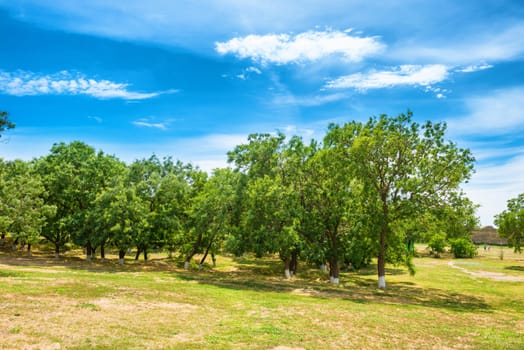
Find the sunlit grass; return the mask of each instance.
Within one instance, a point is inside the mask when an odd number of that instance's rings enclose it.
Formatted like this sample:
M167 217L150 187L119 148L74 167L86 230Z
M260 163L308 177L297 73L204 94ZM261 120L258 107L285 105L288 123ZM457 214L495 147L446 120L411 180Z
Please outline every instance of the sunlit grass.
M389 267L387 279L388 287L385 292L376 288L375 266L356 271L342 272L340 286L331 286L325 273L310 266L301 265L297 276L289 281L283 278L282 265L279 259L219 256L216 269L207 264L200 272L195 263L191 271L184 271L179 261L166 259L165 254L153 254L149 262L129 260L121 267L112 254L106 261L86 261L72 252L57 260L48 255L36 252L34 257L0 254L0 336L2 349L38 348L109 349L121 348L132 349L155 348L180 349L269 349L279 346L308 349L383 348L416 349L466 348L477 349L524 349L524 283L495 281L485 278L475 278L449 266L449 256L438 259L425 256L415 259L417 274L411 277L404 268ZM472 259L453 260L456 264L468 269L504 272L516 276L524 275L524 256L505 251L504 261L492 251Z

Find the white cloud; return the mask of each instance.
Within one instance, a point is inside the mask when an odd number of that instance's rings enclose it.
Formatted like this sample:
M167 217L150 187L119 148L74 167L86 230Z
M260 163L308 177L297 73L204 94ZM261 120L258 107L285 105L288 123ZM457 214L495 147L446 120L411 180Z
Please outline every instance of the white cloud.
M262 71L256 67L252 66L246 69L246 72L250 73L254 73L259 75L262 74Z
M449 69L446 65L435 64L433 65L401 65L390 70L378 71L374 70L364 74L358 73L345 76L327 82L325 87L331 89L337 88L338 89L351 88L362 91L370 89L378 89L404 85L411 86L426 86L443 81L448 77Z
M518 132L524 130L524 87L517 87L492 92L488 95L484 96L471 97L465 101L467 112L466 116L448 120L449 132L451 132L469 135L474 135L483 133L496 134L501 134Z
M493 216L503 211L507 200L514 197L523 192L524 186L524 150L522 146L522 131L524 131L524 87L517 87L501 90L493 91L488 95L471 97L465 100L466 112L464 116L446 121L451 138L467 140L461 143L470 149L477 160L476 171L469 183L464 186L465 191L472 200L482 206L478 211L483 225L493 225Z
M494 66L486 63L482 63L482 64L475 65L471 65L456 69L457 72L468 73L475 72L492 68Z
M47 95L86 95L101 99L109 99L118 98L128 100L140 100L152 98L164 94L173 93L177 90L170 90L158 92L149 92L147 93L127 90L130 84L124 83L118 83L107 80L98 80L91 78L79 73L73 73L66 71L62 71L58 73L44 75L26 71L6 72L0 71L0 93L18 96Z
M168 126L173 122L172 118L161 122L154 120L157 118L152 117L150 118L143 118L132 122L132 124L138 127L153 128L151 129L167 130Z
M334 55L339 55L350 62L357 62L366 57L375 55L383 51L385 46L374 37L364 37L352 36L345 32L337 31L308 31L295 35L283 34L251 35L234 38L226 42L215 42L215 49L220 55L233 54L242 59L248 59L265 64L271 63L280 65L292 63L313 62Z
M103 118L96 116L88 116L88 120L89 119L96 121L97 123L101 123L103 122Z
M489 31L485 29L490 27L486 26L480 30L472 30L463 32L459 39L453 40L438 41L433 38L431 46L426 43L414 43L412 37L404 42L400 42L391 47L390 54L392 58L404 60L406 56L406 52L409 52L409 59L413 62L439 62L451 65L469 65L473 62L491 62L506 61L521 57L524 52L524 22L521 21L516 23L509 23L499 30L495 31Z
M342 100L348 97L348 95L344 93L335 93L333 94L320 95L310 96L300 96L300 97L289 94L280 95L274 98L273 103L280 105L294 105L310 107L318 106Z
M493 221L494 215L501 213L506 207L507 200L514 197L523 192L524 184L524 177L521 176L524 172L524 154L513 158L501 164L493 165L482 165L476 167L477 172L473 176L469 183L464 186L465 192L472 201L481 205L477 212L481 219L482 225L492 225Z

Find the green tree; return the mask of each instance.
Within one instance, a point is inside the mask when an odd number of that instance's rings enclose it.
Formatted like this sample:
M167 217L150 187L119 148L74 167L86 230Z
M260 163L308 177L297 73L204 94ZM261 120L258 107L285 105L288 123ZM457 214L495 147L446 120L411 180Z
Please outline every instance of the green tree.
M330 283L339 284L340 263L346 255L347 244L351 241L350 235L353 222L352 217L355 213L354 206L357 199L358 185L355 181L348 181L348 173L341 164L340 154L335 149L327 147L317 152L307 161L305 195L302 201L304 207L303 226L303 234L309 244L318 255L315 259L321 259L320 263L326 260L329 262Z
M88 206L81 214L81 220L82 224L72 237L75 243L86 247L86 256L88 260L95 257L96 249L100 248L100 256L103 261L105 258L105 249L107 244L111 238L110 232L103 219L103 208L98 208L96 200L98 195L102 193L119 181L122 181L123 174L127 174L127 165L114 156L106 155L101 151L87 164L91 169L88 175L92 176L91 189Z
M351 169L352 175L362 183L367 198L374 202L367 210L367 216L375 227L373 239L377 245L378 259L377 264L379 288L386 288L385 273L386 260L394 263L405 262L410 266L410 255L405 246L405 233L402 229L402 221L445 203L460 195L460 184L469 179L473 170L474 159L469 150L458 148L456 144L445 139L446 124L426 122L422 125L412 121L412 112L394 117L383 115L378 118L372 118L365 124L353 122L342 126L331 125L326 139L346 153L346 166Z
M92 229L87 221L91 203L96 195L96 160L97 156L93 148L80 141L74 141L69 144L61 143L53 145L49 155L40 158L37 162L37 171L40 175L45 188L48 194L47 203L56 207L56 215L48 221L41 234L48 240L55 245L55 257L59 256L60 249L67 243L71 241L72 234L76 242L85 246L90 241L85 239L91 234L84 231Z
M523 193L507 201L507 209L495 216L495 223L498 227L499 236L507 238L510 246L514 247L515 252L521 252L521 247L524 236L524 193Z
M216 169L208 180L204 185L202 190L191 200L190 221L192 226L187 236L188 240L183 244L186 248L185 268L187 269L191 259L197 252L202 252L203 256L198 266L202 266L210 252L215 265L214 254L220 247L227 234L234 230L234 208L236 201L236 191L240 175L238 172L234 172L230 169L225 169Z
M428 245L431 249L432 253L435 254L435 257L439 257L441 256L439 255L445 251L446 243L446 235L443 233L435 233L429 240Z
M142 235L143 231L148 229L147 217L149 210L148 206L137 193L136 188L133 183L128 182L126 174L120 176L113 179L112 184L97 195L94 203L96 208L94 213L97 215L96 228L105 232L109 232L110 243L118 249L119 253L119 263L123 264L126 253L136 242L138 237Z
M285 143L285 137L281 132L275 135L269 134L253 134L248 137L248 143L236 147L233 151L228 153L229 161L235 163L237 171L241 172L245 178L245 190L243 194L241 228L234 240L236 253L247 251L253 251L257 256L278 253L284 262L284 272L287 278L291 276L291 270L296 270L296 264L300 242L298 228L300 224L299 199L297 170L301 163L300 151L303 147L302 141L296 137L291 139L289 143Z
M9 232L15 240L15 242L20 242L22 246L27 245L27 249L28 255L31 255L31 246L39 241L42 229L47 219L53 216L55 212L55 207L45 204L46 193L39 176L34 171L33 164L18 160L7 162L1 162L0 179L0 224L2 232Z
M136 193L148 207L147 219L148 225L135 237L137 250L136 260L142 252L146 261L149 249L166 247L171 254L183 236L188 220L187 212L190 205L189 199L200 191L207 175L203 172L181 162L173 163L171 159L167 158L161 161L154 155L148 159L137 160L130 165L129 180L136 188Z
M457 238L450 240L451 250L455 258L471 258L477 255L477 249L474 243L470 239L466 238Z

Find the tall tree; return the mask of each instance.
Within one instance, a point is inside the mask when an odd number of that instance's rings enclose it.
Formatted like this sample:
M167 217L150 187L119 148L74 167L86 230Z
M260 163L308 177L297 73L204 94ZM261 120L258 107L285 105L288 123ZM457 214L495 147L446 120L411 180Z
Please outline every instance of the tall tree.
M236 200L236 191L240 174L227 169L216 169L208 180L204 185L202 190L191 200L190 218L191 228L186 236L185 247L186 252L185 267L186 269L192 257L198 252L202 252L203 256L199 265L202 266L210 252L215 264L214 254L220 247L222 242L228 233L234 230L234 208Z
M501 237L507 238L510 245L514 247L515 252L521 252L521 247L524 236L524 193L523 193L507 201L507 209L495 216L495 223L498 227L498 231Z
M320 259L329 261L330 283L339 284L340 263L345 255L345 246L353 224L351 217L354 212L353 205L357 198L358 189L355 182L348 182L347 170L342 166L340 157L333 149L325 148L319 151L307 161L307 183L305 187L305 195L302 201L305 211L303 221L305 228L303 234L310 245L316 246L316 252L322 252Z
M377 245L378 256L377 267L379 288L386 288L385 271L386 261L410 263L409 255L403 254L405 250L403 231L399 229L399 222L443 203L448 203L460 193L460 184L469 179L473 170L474 159L469 150L459 148L456 144L445 139L446 124L426 122L422 125L412 121L412 112L394 117L383 115L378 118L371 118L365 125L354 122L341 126L331 125L326 140L346 153L348 166L355 178L362 182L367 197L374 202L368 209L368 217L373 218L376 234L373 238Z
M286 277L290 277L292 261L296 261L300 237L298 231L301 213L297 210L300 196L296 189L298 169L300 162L300 156L294 156L298 151L303 149L302 141L298 138L293 138L289 143L285 144L285 137L281 132L275 135L269 134L253 134L248 137L248 143L236 147L233 151L228 153L230 163L234 162L238 171L245 175L246 180L244 201L242 208L242 229L237 232L241 235L237 239L237 253L247 250L254 252L259 256L266 254L279 253L281 258L284 262L284 272Z
M45 204L46 193L39 176L34 171L32 164L19 160L4 163L2 160L0 168L0 224L2 232L9 232L17 242L19 240L22 246L27 245L27 249L28 255L31 255L31 246L39 241L42 229L47 219L53 216L55 211L55 207Z
M39 159L37 163L37 170L41 177L48 194L47 203L56 207L56 215L48 221L42 233L45 238L55 245L55 256L58 257L62 247L70 241L72 234L76 239L87 236L82 231L88 228L87 221L89 208L96 195L95 185L96 170L93 166L96 159L96 154L93 148L80 141L74 141L69 144L61 143L53 145L49 155Z
M137 241L137 237L143 236L143 231L148 230L147 216L149 212L148 204L137 194L136 186L132 183L128 182L126 174L119 176L114 178L110 186L99 193L94 203L96 208L94 213L97 215L95 228L111 233L109 235L110 243L118 249L119 253L119 263L123 264L126 253Z

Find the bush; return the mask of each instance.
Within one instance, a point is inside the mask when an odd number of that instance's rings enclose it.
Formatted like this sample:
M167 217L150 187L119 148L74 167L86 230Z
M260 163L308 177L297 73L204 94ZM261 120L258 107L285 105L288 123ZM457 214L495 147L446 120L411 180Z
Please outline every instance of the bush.
M477 255L477 249L475 245L469 240L464 238L458 238L450 241L451 247L451 251L455 258L471 258Z
M441 256L439 255L445 251L446 241L445 235L441 233L437 233L439 234L434 234L430 239L428 243L428 244L431 249L432 253L434 253L436 257L440 257Z

